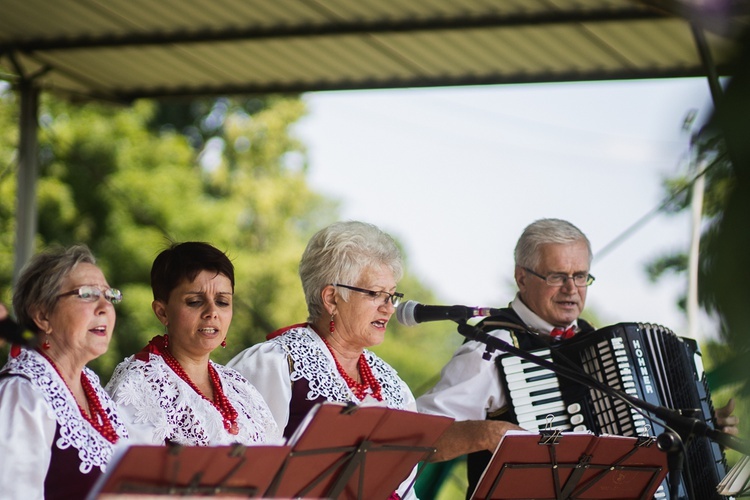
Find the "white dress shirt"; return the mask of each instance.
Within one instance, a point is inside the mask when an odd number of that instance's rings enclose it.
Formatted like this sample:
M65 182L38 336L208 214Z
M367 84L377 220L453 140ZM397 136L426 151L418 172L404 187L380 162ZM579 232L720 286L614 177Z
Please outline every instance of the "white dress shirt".
M420 412L452 417L458 421L475 420L484 420L488 413L493 413L506 406L507 400L495 359L503 351L494 351L489 361L483 358L486 351L486 345L480 341L469 340L458 348L452 357L442 370L440 379L434 387L417 399L417 405ZM543 335L549 335L554 326L542 319L528 308L517 295L510 305L530 330ZM498 329L487 333L492 336L512 344L512 337L510 331ZM576 321L569 326L577 326Z

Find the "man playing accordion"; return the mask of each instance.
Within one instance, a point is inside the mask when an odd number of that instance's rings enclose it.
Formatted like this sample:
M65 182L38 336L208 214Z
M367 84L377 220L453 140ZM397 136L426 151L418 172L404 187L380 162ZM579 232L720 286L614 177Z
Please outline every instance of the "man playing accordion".
M515 276L518 292L514 300L493 319L518 325L528 333L517 335L510 330L485 328L488 334L527 350L550 345L594 332L594 327L579 317L585 306L588 287L595 281L589 271L592 259L590 242L583 232L567 221L556 219L540 219L526 227L515 248ZM440 379L435 386L417 400L419 411L452 417L458 422L473 422L477 426L490 422L505 421L510 425L520 423L510 403L503 374L494 360L500 353L493 353L493 361L485 361L486 344L470 340L459 347L442 371ZM469 484L468 493L472 493L491 456L492 448L467 455ZM735 404L731 400L726 406L716 411L717 425L725 432L736 435L738 419L731 414ZM445 450L450 450L452 442L466 440L470 436L446 433L441 442ZM537 430L521 420L520 425L528 430Z

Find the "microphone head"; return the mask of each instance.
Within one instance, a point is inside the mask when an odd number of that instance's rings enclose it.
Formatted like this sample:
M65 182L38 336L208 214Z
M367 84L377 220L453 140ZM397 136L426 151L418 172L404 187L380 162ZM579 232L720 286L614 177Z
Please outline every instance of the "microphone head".
M396 314L397 321L401 324L405 326L416 326L418 323L415 318L414 313L416 306L420 304L415 301L411 300L404 302L400 303L397 307Z

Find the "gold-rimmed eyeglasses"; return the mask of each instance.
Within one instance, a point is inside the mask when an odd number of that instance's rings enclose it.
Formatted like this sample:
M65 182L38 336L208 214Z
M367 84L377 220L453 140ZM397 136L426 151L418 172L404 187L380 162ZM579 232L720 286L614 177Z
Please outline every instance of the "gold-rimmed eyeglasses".
M105 299L114 305L120 303L123 297L120 290L113 288L107 288L103 289L93 286L82 286L78 288L58 295L58 297L71 296L76 296L86 302L96 302L103 295Z

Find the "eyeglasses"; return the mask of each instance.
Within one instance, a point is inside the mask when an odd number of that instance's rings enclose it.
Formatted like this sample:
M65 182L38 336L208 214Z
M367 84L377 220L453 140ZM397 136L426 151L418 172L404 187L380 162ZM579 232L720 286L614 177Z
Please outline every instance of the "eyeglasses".
M352 286L340 284L332 284L333 286L340 287L359 292L368 295L374 303L378 303L384 305L390 301L394 307L398 306L405 294L397 292L391 293L384 291L375 291Z
M564 286L568 279L572 279L576 287L586 287L592 285L596 278L590 274L578 273L571 276L561 273L553 273L546 276L539 274L528 268L523 267L524 270L541 279L545 280L547 285L557 287Z
M123 297L120 290L112 288L107 288L102 290L94 286L83 286L65 293L58 295L58 297L69 296L76 296L86 302L97 302L102 295L103 295L105 299L114 305L120 303Z

